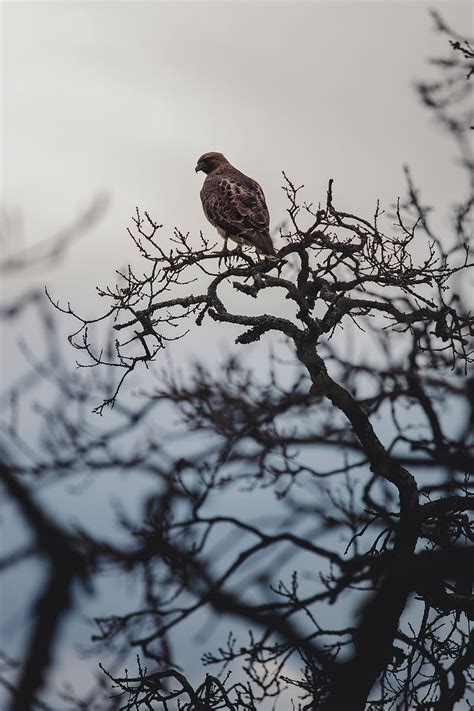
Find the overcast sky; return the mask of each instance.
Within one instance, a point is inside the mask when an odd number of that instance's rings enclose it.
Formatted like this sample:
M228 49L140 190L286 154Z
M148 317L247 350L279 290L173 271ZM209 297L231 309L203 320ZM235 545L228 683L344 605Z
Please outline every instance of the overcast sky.
M274 227L285 217L281 169L306 187L307 200L324 199L328 177L334 177L336 202L345 209L371 214L377 197L386 205L403 191L402 164L409 162L428 198L441 205L460 188L451 148L414 97L413 81L430 75L425 58L446 53L446 39L434 31L427 7L437 7L455 28L471 26L470 2L399 2L343 2L168 2L3 2L2 145L2 191L4 204L22 209L27 241L43 239L67 222L98 192L106 191L112 201L106 218L55 277L61 293L66 285L68 298L89 299L95 284L133 254L124 232L136 204L148 210L170 232L174 224L197 235L200 229L213 233L202 214L199 196L202 175L193 173L197 157L207 150L221 150L242 171L258 179L266 192Z
M201 229L210 236L214 233L202 215L199 192L203 177L193 171L200 153L220 150L242 171L256 178L265 190L274 228L285 218L281 169L298 183L304 183L308 201L324 200L328 178L334 178L336 206L366 216L372 215L377 197L386 207L404 191L402 164L409 163L427 201L446 208L463 184L452 147L415 97L413 82L433 75L425 59L447 54L447 39L436 33L427 8L437 8L454 28L461 30L473 27L470 2L385 1L289 2L8 2L2 4L2 147L1 173L3 206L22 211L25 241L32 244L49 236L73 219L99 192L109 194L111 203L105 217L57 269L40 276L39 283L48 283L58 298L69 299L79 310L93 308L96 301L95 285L114 281L114 270L134 257L125 230L137 204L165 226L163 240L176 225L197 236ZM210 344L196 330L183 347L204 355ZM13 365L14 351L5 358Z

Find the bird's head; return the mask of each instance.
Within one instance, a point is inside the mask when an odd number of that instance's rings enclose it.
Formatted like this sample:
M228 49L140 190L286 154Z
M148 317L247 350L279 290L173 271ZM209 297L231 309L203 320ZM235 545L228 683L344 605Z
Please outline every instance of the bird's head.
M218 152L209 152L202 155L199 159L196 166L195 171L196 173L200 171L204 172L206 175L212 172L223 164L228 162L223 154Z

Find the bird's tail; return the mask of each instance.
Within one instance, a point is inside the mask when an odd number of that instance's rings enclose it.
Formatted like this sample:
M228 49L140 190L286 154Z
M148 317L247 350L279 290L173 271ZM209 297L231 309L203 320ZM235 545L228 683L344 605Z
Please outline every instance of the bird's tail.
M272 260L276 260L277 258L276 252L270 235L267 231L267 233L261 233L260 236L261 238L259 247L259 251L263 254L268 258Z

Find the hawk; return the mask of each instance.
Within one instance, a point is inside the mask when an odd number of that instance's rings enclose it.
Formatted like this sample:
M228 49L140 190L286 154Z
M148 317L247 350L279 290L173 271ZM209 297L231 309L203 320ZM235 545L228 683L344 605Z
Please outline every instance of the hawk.
M204 213L209 222L216 228L220 236L225 240L223 250L227 250L227 240L231 239L239 245L239 249L244 245L249 245L265 256L274 259L276 255L269 232L269 215L262 188L256 181L242 173L229 162L222 153L210 152L199 157L195 172L203 171L206 175L200 194Z

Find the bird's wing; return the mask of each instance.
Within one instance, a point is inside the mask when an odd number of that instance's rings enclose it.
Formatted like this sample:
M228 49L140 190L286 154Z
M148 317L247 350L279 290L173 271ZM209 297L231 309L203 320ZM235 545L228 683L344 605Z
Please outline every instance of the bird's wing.
M207 177L201 193L204 211L210 222L230 235L241 236L251 243L255 243L255 236L260 233L267 234L269 227L269 215L262 189L254 180L236 172Z

